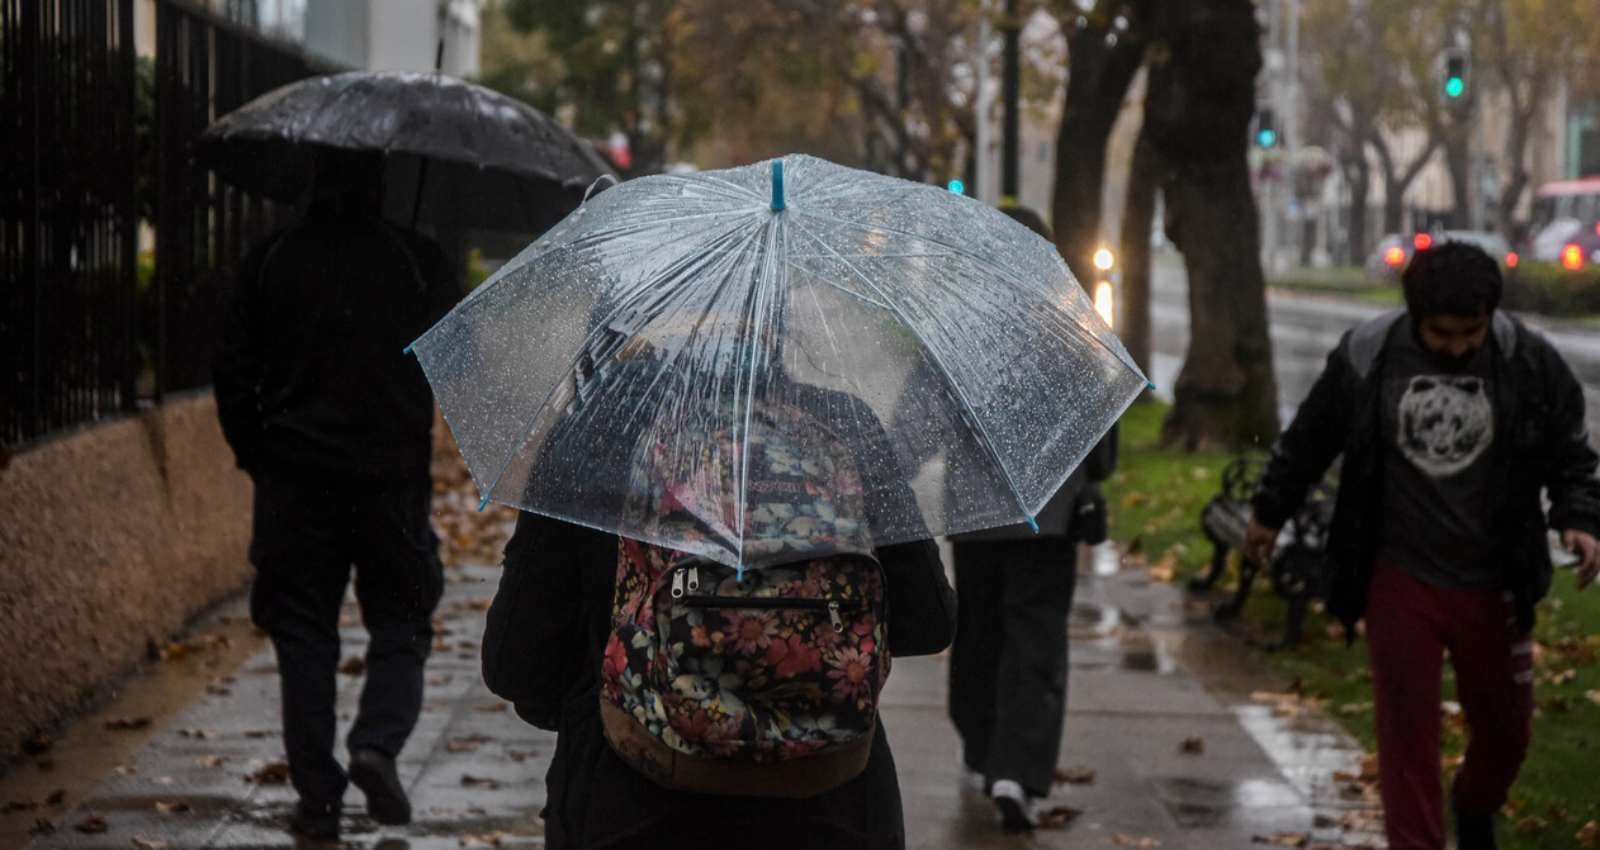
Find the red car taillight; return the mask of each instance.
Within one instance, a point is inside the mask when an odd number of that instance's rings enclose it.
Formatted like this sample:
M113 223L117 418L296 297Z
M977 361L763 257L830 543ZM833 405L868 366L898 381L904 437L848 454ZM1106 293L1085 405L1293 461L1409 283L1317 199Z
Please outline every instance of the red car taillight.
M1416 251L1426 251L1431 247L1433 240L1430 234L1426 233L1417 233L1413 239L1413 245Z
M1403 249L1397 245L1388 249L1385 253L1383 259L1386 265L1392 268L1397 268L1404 264L1405 260L1405 253Z
M1519 255L1515 252L1509 252L1505 258L1505 264L1507 268L1516 268L1520 261Z

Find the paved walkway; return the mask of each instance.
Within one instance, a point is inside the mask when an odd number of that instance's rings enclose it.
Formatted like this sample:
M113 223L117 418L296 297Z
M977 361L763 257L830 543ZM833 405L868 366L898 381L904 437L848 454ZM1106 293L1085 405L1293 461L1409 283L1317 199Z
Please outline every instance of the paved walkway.
M1367 802L1347 801L1333 772L1353 770L1360 755L1323 719L1287 716L1249 698L1250 691L1271 687L1232 640L1192 622L1177 591L1104 561L1083 578L1073 624L1073 667L1064 766L1093 770L1093 783L1058 786L1051 802L1083 813L1063 829L1039 831L1032 840L1000 837L990 803L962 787L956 738L945 716L946 659L898 659L883 710L900 773L911 847L1174 848L1247 848L1267 839L1309 836L1310 846L1359 847L1377 839L1342 827ZM44 850L119 848L276 848L294 846L282 829L294 796L282 779L275 668L271 649L258 643L236 671L220 670L199 698L133 732L114 766L81 751L47 755L53 773L28 764L0 783L0 805L10 804L0 845L23 823L43 822L29 847ZM359 793L351 789L345 827L348 847L405 850L473 847L542 848L538 813L553 736L524 725L482 686L477 641L497 570L472 568L455 571L439 616L445 629L429 667L429 690L422 720L401 763L416 809L416 823L407 828L379 828L362 814ZM341 679L341 718L348 722L362 680L354 665ZM345 658L359 658L365 646L353 615L347 618ZM129 719L117 701L79 726ZM59 801L46 798L53 782L67 789ZM167 664L201 664L197 657Z

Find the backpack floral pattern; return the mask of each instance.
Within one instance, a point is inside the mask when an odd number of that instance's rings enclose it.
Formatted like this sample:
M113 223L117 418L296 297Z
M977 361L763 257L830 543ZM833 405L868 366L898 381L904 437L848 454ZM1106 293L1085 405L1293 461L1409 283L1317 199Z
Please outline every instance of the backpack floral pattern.
M620 537L612 632L602 661L601 698L629 715L650 735L678 753L767 763L801 757L859 741L874 729L878 697L890 671L883 573L873 556L861 517L861 481L851 462L788 435L814 435L801 420L767 421L749 437L752 489L745 506L745 550L758 565L742 573L694 553ZM706 481L663 482L635 480L637 524L658 539L693 540L733 534L734 506L705 504ZM704 475L720 476L731 456L731 448L704 459Z

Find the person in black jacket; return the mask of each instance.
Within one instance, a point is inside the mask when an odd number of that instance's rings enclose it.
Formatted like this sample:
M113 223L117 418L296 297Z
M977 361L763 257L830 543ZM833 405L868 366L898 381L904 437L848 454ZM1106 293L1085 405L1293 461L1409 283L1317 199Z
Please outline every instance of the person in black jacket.
M488 613L483 646L483 675L491 690L513 703L519 716L535 726L558 732L556 751L547 776L546 845L554 850L585 848L747 847L755 835L763 848L850 848L894 850L904 847L904 828L896 770L880 715L866 768L858 777L835 789L808 799L729 798L669 790L628 766L609 746L602 729L599 691L602 656L611 632L618 545L615 535L531 513L523 513L507 546L500 586ZM955 627L956 603L932 539L879 547L875 552L886 578L890 654L899 657L934 654L949 646ZM869 441L871 457L858 459L866 488L907 509L916 502L885 443ZM857 413L840 420L880 428L863 403L840 394L796 384L795 391L815 405L847 405ZM598 480L623 475L622 469L595 469Z
M366 793L369 814L382 823L408 823L411 811L394 763L421 712L424 667L432 642L431 616L444 588L436 540L430 525L432 394L419 367L402 349L447 311L460 294L436 245L418 234L381 219L383 162L379 155L328 151L318 159L313 201L305 218L254 247L243 260L225 326L213 381L222 428L238 462L255 483L254 524L250 555L257 572L251 595L252 619L272 638L280 665L285 743L291 779L300 797L292 827L317 838L336 838L342 797L350 780ZM370 638L359 714L349 735L350 774L334 759L336 671L340 658L338 622L352 563L356 565L356 593Z
M1066 626L1075 595L1077 546L1087 530L1077 512L1085 505L1098 504L1099 485L1114 471L1116 448L1114 431L1098 444L1035 518L1037 529L1021 524L956 535L951 538L957 595L961 601L959 626L951 655L948 702L950 716L962 740L964 767L972 783L980 781L998 809L1006 832L1025 832L1037 826L1037 802L1051 792L1063 736L1069 666ZM1037 212L1012 206L1001 210L1045 239L1054 237ZM950 468L948 477L958 479L962 471Z
M1328 549L1335 565L1327 606L1354 638L1356 622L1364 618L1375 686L1381 790L1391 850L1443 850L1445 843L1439 752L1442 657L1449 652L1472 740L1451 792L1461 850L1494 848L1493 822L1524 759L1531 729L1533 675L1530 633L1537 603L1549 589L1553 573L1545 529L1554 528L1578 558L1580 588L1600 573L1600 484L1594 475L1600 460L1587 439L1583 390L1558 352L1544 338L1497 309L1503 284L1498 264L1475 246L1450 242L1418 254L1403 275L1407 311L1373 319L1346 334L1273 453L1255 495L1247 545L1263 563L1271 556L1280 526L1291 517L1337 456L1344 455Z

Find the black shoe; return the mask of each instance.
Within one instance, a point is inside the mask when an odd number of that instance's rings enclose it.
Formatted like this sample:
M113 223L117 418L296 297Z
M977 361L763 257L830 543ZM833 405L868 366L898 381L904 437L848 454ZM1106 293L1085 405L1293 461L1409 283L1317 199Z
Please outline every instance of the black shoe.
M1031 832L1036 826L1035 801L1017 782L1010 780L996 780L991 787L990 794L992 800L1001 814L1003 831L1008 834L1019 834Z
M412 816L411 805L400 781L394 759L376 750L360 749L352 752L348 771L350 779L366 796L368 814L378 823L386 825L402 825L410 823Z
M1496 841L1494 825L1494 814L1477 814L1464 812L1456 808L1457 840L1458 850L1497 850L1498 846Z
M341 807L339 803L327 804L312 803L302 800L297 805L290 819L289 829L295 835L314 840L335 842L339 840Z

